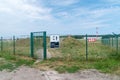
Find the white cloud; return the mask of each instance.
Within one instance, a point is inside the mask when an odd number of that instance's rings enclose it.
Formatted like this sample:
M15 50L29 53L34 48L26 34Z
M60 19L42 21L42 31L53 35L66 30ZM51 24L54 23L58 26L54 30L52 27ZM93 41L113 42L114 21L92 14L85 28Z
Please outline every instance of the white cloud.
M83 26L84 29L89 29L98 27L100 28L103 27L101 28L105 27L108 27L110 25L106 23L104 23L104 20L98 20L96 21L83 21L83 23L79 26ZM106 21L106 20L105 19L105 21Z
M117 17L118 18L119 18L120 10L120 8L119 7L115 7L101 8L97 8L91 9L91 7L88 8L84 7L85 8L78 7L80 8L72 9L71 8L71 12L63 11L64 12L59 12L57 16L60 17L62 17L61 23L65 23L66 22L67 24L62 25L65 26L63 25L71 27L74 26L73 28L78 29L78 30L81 29L90 29L94 28L93 29L97 27L102 28L109 28L118 23L118 22L119 21L115 22Z
M56 17L57 16L62 19L62 18L66 19L64 18L69 18L70 16L71 15L67 12L63 11L63 12L56 13Z
M100 27L104 28L109 27L111 28L112 25L116 25L119 26L119 21L120 7L118 6L110 5L113 4L117 4L117 2L120 2L119 0L108 0L106 1L108 4L104 6L104 4L102 4L96 7L97 6L86 6L88 5L83 6L74 4L78 2L81 0L0 0L0 17L2 18L0 21L1 26L3 26L3 27L0 31L1 33L2 31L4 32L9 28L8 32L15 32L20 31L20 32L24 31L25 32L41 30L55 31L57 32L61 31L66 32L63 30L69 31L73 31L73 32L77 30L77 31L87 29L95 29L95 27ZM73 5L75 7L72 7ZM70 5L71 7L69 7ZM39 27L36 27L37 26Z
M116 20L115 16L119 16L120 12L120 7L109 7L111 8L106 8L93 10L91 12L92 17L97 19L101 18L102 19L107 19L105 20L111 19Z
M9 8L2 7L4 8L0 8L0 12L10 13L14 12Z
M49 20L51 18L50 11L51 13L51 9L40 6L39 7L29 3L28 1L30 0L3 0L5 1L0 1L0 12L4 12L8 13L8 14L12 12L14 15L26 17L40 19ZM32 0L32 2L36 1L37 0Z

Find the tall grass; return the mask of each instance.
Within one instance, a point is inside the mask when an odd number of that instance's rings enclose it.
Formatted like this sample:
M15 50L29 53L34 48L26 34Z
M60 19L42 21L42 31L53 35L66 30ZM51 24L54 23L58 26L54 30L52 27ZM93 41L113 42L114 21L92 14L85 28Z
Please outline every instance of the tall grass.
M62 41L60 45L60 48L54 49L49 49L50 52L57 57L58 56L59 58L59 56L63 58L64 59L69 60L73 60L77 59L81 60L85 60L86 52L86 44L84 39L80 40L77 40L73 38L69 37L70 38L66 38L63 40ZM91 59L100 59L104 58L102 59L109 57L107 56L116 52L116 50L112 48L101 44L100 41L96 41L98 42L90 42L88 45L88 58Z
M14 48L15 50L15 54L18 55L26 56L30 56L30 39L28 38L23 39L25 38L21 39L16 39L15 42L15 47L12 39L10 40L3 40L3 46L2 44L3 50L0 52L4 53L8 53L12 55L13 53L14 55ZM0 46L0 48L1 48L1 47Z
M34 60L28 57L24 57L12 55L7 53L0 53L0 70L2 70L6 69L10 71L11 71L19 67L20 66L24 65L27 66L32 66L34 62Z
M49 51L54 57L48 60L44 61L37 65L38 66L47 66L48 68L52 68L60 72L60 73L65 72L73 72L77 71L81 69L97 69L101 71L102 72L109 73L113 73L120 74L120 62L119 64L120 59L120 55L116 55L116 51L115 49L101 44L100 40L96 42L94 42L88 43L88 61L86 61L85 56L85 48L86 44L85 46L85 41L84 39L80 40L77 40L73 38L69 37L70 38L66 38L61 41L63 42L60 42L60 48L53 49L49 49ZM118 54L120 54L119 52Z

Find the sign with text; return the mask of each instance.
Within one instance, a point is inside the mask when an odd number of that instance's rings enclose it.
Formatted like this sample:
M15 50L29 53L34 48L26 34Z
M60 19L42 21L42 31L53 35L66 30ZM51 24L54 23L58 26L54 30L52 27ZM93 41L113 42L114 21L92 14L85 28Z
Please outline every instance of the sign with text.
M50 38L50 44L51 48L58 48L59 46L59 35L51 35Z
M90 38L89 37L88 42L96 42L96 38Z

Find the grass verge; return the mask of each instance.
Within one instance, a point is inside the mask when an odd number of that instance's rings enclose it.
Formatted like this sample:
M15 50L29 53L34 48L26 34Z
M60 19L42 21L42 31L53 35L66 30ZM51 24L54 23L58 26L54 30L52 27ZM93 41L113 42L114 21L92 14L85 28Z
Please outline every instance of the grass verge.
M110 47L103 45L102 45L100 41L98 41L94 43L89 43L88 46L88 61L86 61L85 56L85 40L79 40L81 41L71 38L66 38L61 42L60 47L61 48L55 49L49 49L49 52L52 53L53 57L54 55L56 56L48 60L41 62L38 64L36 64L36 66L43 70L47 69L51 69L51 68L56 70L61 73L67 72L71 73L75 72L79 70L88 69L96 69L100 71L100 72L116 74L120 74L120 55L119 55L120 53L116 54L116 50Z
M0 53L0 71L4 70L5 69L9 70L10 71L11 71L19 67L20 66L24 65L27 66L32 66L34 62L34 60L28 57L24 57L15 55L13 55L6 53L2 52L4 53Z
M62 59L51 58L51 59L43 61L38 64L34 65L40 68L41 70L45 70L45 68L49 69L53 69L59 72L60 73L66 73L64 72L72 73L76 72L80 70L89 69L96 69L100 71L101 72L105 73L118 74L120 75L120 61L119 63L120 59L109 58L109 59L96 60L96 59L91 61L89 60L87 61L83 60L85 61L75 60L71 61L65 60L61 58Z

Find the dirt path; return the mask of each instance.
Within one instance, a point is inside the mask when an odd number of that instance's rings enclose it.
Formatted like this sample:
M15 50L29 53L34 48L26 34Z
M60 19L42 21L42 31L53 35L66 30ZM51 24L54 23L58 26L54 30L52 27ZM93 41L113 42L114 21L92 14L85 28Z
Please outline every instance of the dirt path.
M35 54L38 56L38 60L43 60L43 55L44 57L43 53L44 55L43 50L44 49L41 49L37 50ZM51 55L49 51L48 50L47 48L47 59L51 58Z
M16 70L12 72L2 71L0 73L0 80L120 80L120 78L117 76L109 75L100 73L96 70L93 69L89 70L80 71L76 73L71 74L67 73L63 74L59 74L55 71L41 71L37 69L27 67L23 66L21 67Z

